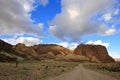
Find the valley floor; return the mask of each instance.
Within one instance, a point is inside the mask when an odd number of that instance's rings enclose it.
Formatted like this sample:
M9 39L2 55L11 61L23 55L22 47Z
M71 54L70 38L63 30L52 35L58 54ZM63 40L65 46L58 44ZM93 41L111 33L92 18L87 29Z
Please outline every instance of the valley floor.
M58 76L59 75L65 72L73 70L79 63L77 62L66 62L60 61L48 60L45 60L41 61L30 61L20 62L18 63L18 67L16 67L16 63L1 63L0 61L0 80L45 80L49 78L50 77Z
M47 80L119 80L117 79L116 79L107 75L105 75L101 73L88 69L82 66L84 65L80 64L78 64L80 65L76 67L73 71L65 73L57 77L49 79Z
M16 63L0 63L0 80L119 80L120 78L117 79L116 79L112 77L110 76L112 75L104 75L109 73L102 73L96 70L94 70L98 67L102 65L106 65L107 64L93 63L88 63L72 62L59 61L49 60L44 60L42 61L29 61L19 62L17 67L16 68ZM119 74L118 76L120 77L120 73L119 70L118 72L114 72L114 76L115 75L116 75L115 73ZM119 69L120 67L118 65ZM109 72L112 73L113 73L113 72ZM112 65L114 65L113 63ZM117 71L118 69L117 67ZM101 69L100 71L102 71ZM96 66L97 64L97 67Z

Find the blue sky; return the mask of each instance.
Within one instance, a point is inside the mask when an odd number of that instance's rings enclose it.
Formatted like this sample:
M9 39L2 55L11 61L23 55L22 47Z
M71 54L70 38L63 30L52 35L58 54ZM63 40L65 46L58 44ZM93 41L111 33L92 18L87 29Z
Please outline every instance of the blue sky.
M29 46L31 45L38 44L48 44L53 43L61 45L68 48L73 49L80 43L89 44L101 45L106 46L110 55L110 56L115 57L115 58L120 57L120 48L119 50L120 44L120 15L120 0L69 0L21 0L9 0L11 1L4 0L0 0L0 9L1 7L0 16L0 39L1 39L14 45L18 43L24 43Z

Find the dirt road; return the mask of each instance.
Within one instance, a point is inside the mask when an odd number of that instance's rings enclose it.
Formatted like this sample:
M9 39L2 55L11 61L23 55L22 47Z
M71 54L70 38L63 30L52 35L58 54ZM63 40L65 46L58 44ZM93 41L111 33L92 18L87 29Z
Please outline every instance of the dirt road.
M116 79L111 77L97 72L84 68L80 63L80 65L76 67L73 71L65 73L61 75L54 78L47 79L50 80L118 80Z

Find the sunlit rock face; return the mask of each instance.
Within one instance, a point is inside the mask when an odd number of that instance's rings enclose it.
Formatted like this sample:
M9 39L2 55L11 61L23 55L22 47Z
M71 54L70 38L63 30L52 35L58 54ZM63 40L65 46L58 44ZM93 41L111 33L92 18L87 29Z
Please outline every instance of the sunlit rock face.
M64 56L68 54L73 53L73 51L58 45L54 44L40 44L32 46L25 46L24 44L18 43L20 44L15 45L13 48L18 51L22 54L23 54L29 59L50 59L48 58L52 59L50 58L55 59L57 55L63 55Z
M106 63L111 62L115 62L113 58L109 56L108 52L107 51L106 47L99 45L87 45L81 44L78 46L77 47L74 52L75 54L80 55L87 56L91 61L100 62Z

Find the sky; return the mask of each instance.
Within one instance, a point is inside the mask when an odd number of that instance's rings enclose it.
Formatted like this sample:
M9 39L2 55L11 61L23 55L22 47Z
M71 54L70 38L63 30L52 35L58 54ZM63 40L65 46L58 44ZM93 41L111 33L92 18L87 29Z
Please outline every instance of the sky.
M37 44L58 44L70 49L75 49L77 45L81 44L87 44L102 45L106 47L111 57L116 58L120 57L120 48L119 50L120 44L120 0L0 0L0 39L1 39L9 43L14 45L18 43L23 43L27 45L27 46L31 46Z

